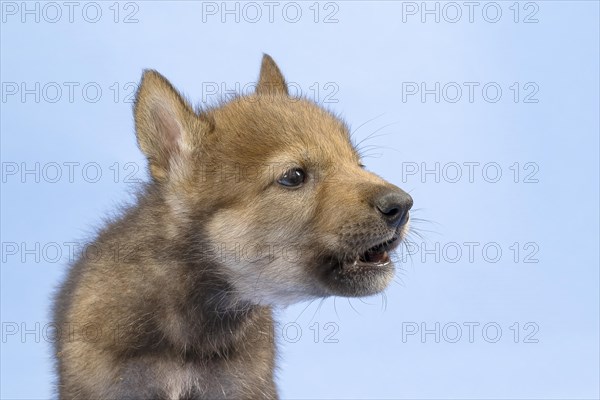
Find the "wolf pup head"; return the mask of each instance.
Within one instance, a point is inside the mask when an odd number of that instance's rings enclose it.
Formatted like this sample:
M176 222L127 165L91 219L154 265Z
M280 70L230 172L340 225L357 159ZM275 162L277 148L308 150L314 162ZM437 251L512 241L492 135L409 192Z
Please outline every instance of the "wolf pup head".
M151 70L144 73L135 104L135 121L138 144L148 159L152 182L168 204L169 222L164 228L168 240L185 242L181 249L182 257L197 257L199 263L208 260L231 285L234 297L258 305L285 305L318 297L335 296L357 297L375 294L385 289L394 276L394 268L388 253L396 248L408 230L409 211L414 201L407 193L365 169L350 139L348 127L338 118L311 101L290 96L284 77L271 57L264 55L255 94L238 97L212 108L194 110L163 76Z

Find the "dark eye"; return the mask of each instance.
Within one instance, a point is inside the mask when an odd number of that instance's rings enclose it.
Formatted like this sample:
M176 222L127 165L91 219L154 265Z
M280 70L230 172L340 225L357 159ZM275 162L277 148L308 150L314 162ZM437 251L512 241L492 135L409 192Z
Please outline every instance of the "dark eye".
M305 179L305 172L300 168L294 168L287 171L278 179L278 183L284 186L291 187L297 187L304 183Z

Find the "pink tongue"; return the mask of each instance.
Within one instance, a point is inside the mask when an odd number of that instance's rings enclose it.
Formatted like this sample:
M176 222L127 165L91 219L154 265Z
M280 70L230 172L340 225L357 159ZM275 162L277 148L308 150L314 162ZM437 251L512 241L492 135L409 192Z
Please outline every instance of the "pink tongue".
M366 255L365 259L367 262L378 263L386 262L389 258L387 252L383 251L384 252L368 252Z

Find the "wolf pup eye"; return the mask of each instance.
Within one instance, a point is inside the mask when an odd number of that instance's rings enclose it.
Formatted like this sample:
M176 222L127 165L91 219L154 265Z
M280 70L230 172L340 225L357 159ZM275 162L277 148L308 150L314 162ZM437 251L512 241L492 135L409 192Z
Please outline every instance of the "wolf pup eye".
M305 173L303 169L299 168L294 168L287 171L279 178L277 182L283 186L292 187L297 187L304 183L305 179Z

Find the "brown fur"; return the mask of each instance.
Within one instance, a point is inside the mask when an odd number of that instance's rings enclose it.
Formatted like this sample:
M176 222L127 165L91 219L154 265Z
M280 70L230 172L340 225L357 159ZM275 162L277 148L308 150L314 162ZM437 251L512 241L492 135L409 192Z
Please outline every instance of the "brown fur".
M308 100L289 98L283 76L271 58L264 56L256 94L238 98L217 107L196 112L165 79L155 71L145 71L137 96L134 113L139 146L148 158L152 180L142 190L137 204L101 231L93 245L102 255L80 260L73 266L55 301L55 321L61 333L56 347L59 377L58 391L61 399L148 398L275 398L273 324L271 307L329 295L362 296L377 293L385 288L393 276L393 265L374 266L350 263L369 248L406 232L407 224L391 227L373 205L389 192L405 198L408 209L413 202L404 192L361 167L359 158L350 141L347 127L337 118ZM284 187L276 181L293 166L306 170L306 182L300 187Z

